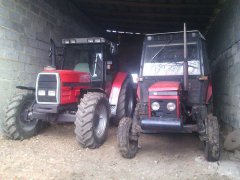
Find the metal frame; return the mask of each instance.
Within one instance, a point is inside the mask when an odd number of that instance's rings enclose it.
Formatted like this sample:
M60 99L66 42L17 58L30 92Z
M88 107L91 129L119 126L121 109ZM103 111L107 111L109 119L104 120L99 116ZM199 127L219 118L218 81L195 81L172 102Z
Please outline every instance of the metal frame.
M182 33L185 31L178 31L174 32L170 32L160 33L146 34L146 36L154 35L158 35L173 34ZM205 40L206 40L206 39L199 30L189 30L191 31L186 31L187 33L191 33L195 32L199 33L200 37Z
M68 38L62 39L62 44L86 44L101 43L109 43L111 42L105 39L106 38L98 37L90 37L88 38Z

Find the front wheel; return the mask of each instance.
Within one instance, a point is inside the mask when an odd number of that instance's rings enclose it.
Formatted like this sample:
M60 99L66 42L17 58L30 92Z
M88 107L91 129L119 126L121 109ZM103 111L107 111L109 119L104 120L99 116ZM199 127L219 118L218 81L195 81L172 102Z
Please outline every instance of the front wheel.
M81 146L85 148L89 148L93 149L98 147L103 144L107 137L107 133L109 124L109 111L110 113L108 101L103 93L96 93L90 92L86 94L85 94L80 103L78 107L78 110L76 114L75 127L76 140Z
M138 150L138 141L134 139L133 141L131 130L132 128L132 119L130 118L124 117L120 122L118 128L118 134L117 136L118 140L118 144L119 150L121 154L124 158L128 158L129 159L135 157L136 154Z
M12 98L6 109L5 114L5 116L1 124L2 126L3 134L8 137L15 140L21 140L32 137L36 134L42 129L43 125L41 121L37 119L31 119L32 107L35 102L35 97L33 93L28 93L26 94L19 94Z
M211 114L209 114L205 120L206 133L206 137L207 137L205 142L204 143L204 153L206 160L211 161L209 162L214 162L219 160L220 154L219 134L219 127L217 117L216 117Z

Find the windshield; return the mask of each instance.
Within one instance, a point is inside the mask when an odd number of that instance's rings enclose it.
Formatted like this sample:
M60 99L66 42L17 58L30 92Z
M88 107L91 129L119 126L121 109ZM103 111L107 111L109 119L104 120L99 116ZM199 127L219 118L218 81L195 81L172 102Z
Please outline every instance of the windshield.
M77 45L68 45L65 50L65 57L64 68L62 69L69 70L73 70L83 72L87 72L91 74L93 79L94 78L96 79L101 78L102 74L102 63L103 59L102 54L102 45L100 44L81 44Z
M143 68L143 76L156 76L177 75L183 75L183 65L184 57L183 53L184 53L183 49L184 47L183 43L169 44L171 43L167 44L158 44L146 45ZM187 54L188 60L188 69L189 75L199 75L201 74L200 69L200 62L197 49L197 44L193 42L194 43L188 43L187 48L188 56Z
M86 44L81 44L77 45L70 45L66 46L65 51L65 56L64 69L69 70L73 70L76 66L77 64L82 63L86 63L90 65L88 66L92 66L93 61L94 62L97 53L101 53L101 45L97 44L90 44L92 45Z

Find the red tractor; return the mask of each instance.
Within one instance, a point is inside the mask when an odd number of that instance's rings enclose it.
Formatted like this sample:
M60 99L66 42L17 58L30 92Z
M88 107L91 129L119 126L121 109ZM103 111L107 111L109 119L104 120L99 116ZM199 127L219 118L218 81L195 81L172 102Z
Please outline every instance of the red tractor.
M12 99L6 109L6 114L2 124L4 133L7 137L20 140L31 137L36 134L46 123L53 122L75 122L75 132L77 141L81 146L91 148L98 148L106 139L109 122L111 116L115 124L118 124L118 121L125 116L132 116L134 105L134 93L132 87L132 78L127 74L123 72L117 72L117 62L115 56L117 49L117 44L111 42L103 38L94 37L92 38L74 38L61 40L65 47L60 48L55 46L55 43L51 39L51 53L52 65L44 69L44 71L38 74L35 89L34 87L18 86L18 88L27 90L27 93L19 94ZM60 56L63 58L58 58Z
M172 132L177 133L188 133L197 132L200 138L204 143L204 152L205 156L208 161L217 161L220 155L219 140L219 131L218 120L212 113L211 103L212 95L212 88L205 44L205 40L199 31L190 31L186 32L186 27L183 32L178 32L146 35L144 41L139 76L139 80L137 92L138 100L133 118L126 117L121 120L118 129L118 144L121 155L126 158L133 158L136 154L138 150L138 139L141 132L146 133Z

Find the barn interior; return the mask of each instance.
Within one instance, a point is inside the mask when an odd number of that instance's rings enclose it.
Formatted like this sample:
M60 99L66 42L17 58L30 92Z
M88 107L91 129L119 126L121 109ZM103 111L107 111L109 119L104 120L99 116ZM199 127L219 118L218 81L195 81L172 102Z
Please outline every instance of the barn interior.
M211 72L213 87L213 98L214 112L221 122L221 129L227 134L240 128L240 27L240 0L120 0L49 0L0 0L0 85L0 118L4 118L4 109L9 98L18 91L15 87L18 85L34 85L37 75L45 66L49 65L50 61L49 55L50 39L51 37L59 47L63 38L86 37L102 37L119 43L119 48L118 59L121 70L126 71L132 74L138 74L140 66L143 40L146 34L182 31L184 22L187 26L187 30L199 30L206 39L208 56Z

